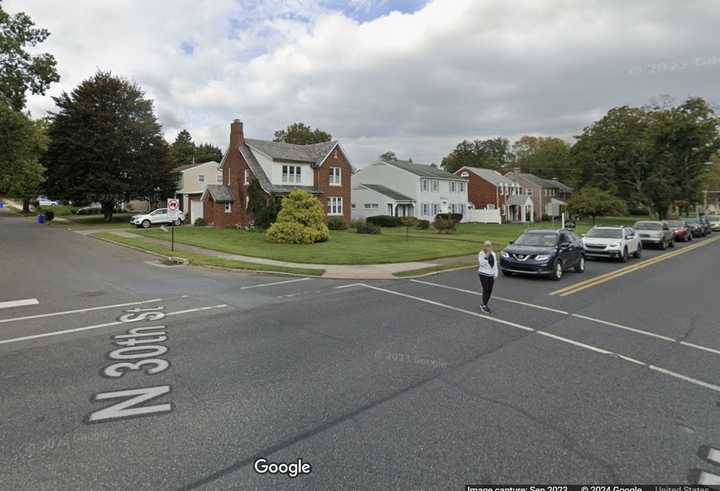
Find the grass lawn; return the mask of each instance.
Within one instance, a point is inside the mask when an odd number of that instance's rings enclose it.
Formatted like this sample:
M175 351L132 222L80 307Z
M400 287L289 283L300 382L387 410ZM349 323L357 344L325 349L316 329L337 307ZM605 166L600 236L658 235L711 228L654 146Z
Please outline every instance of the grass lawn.
M112 221L108 222L105 221L103 215L71 215L61 216L68 221L66 222L51 222L56 226L61 226L75 228L129 228L133 227L129 222L132 213L117 213L113 214Z
M209 266L256 271L274 272L283 273L288 273L306 276L321 276L325 271L321 269L301 268L290 268L231 260L207 256L200 254L191 253L179 251L171 251L170 248L140 239L122 237L109 232L101 232L92 235L97 237L133 247L156 253L164 256L181 257L188 259L192 265Z

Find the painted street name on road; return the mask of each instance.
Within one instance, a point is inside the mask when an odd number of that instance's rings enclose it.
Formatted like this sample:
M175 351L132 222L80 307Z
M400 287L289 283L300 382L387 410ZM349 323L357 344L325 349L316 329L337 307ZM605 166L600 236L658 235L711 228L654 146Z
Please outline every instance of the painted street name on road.
M112 344L118 346L108 353L107 357L114 362L101 369L101 375L106 378L118 379L130 374L152 376L166 371L170 366L169 361L160 357L166 354L170 348L162 344L167 341L166 325L129 328L126 333L112 336ZM173 404L168 402L151 405L145 404L171 392L171 385L152 386L118 390L96 394L90 399L94 402L120 400L114 404L93 412L87 416L87 422L94 423L110 421L127 418L166 413L172 411ZM123 323L132 323L144 321L157 321L165 318L164 307L143 308L137 307L126 311L118 320Z

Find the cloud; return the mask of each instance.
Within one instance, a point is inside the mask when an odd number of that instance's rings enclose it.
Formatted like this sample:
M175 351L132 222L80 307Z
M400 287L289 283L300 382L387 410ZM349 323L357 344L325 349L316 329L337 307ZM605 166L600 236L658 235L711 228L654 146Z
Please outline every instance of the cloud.
M720 5L711 0L688 1L679 8L675 2L570 1L438 0L428 2L356 0L352 2L285 0L175 0L107 2L80 0L60 3L49 0L5 0L6 11L24 10L53 34L43 48L56 54L63 79L52 91L68 90L101 67L138 81L155 100L158 114L170 137L181 127L189 127L196 140L209 139L222 147L226 146L229 122L236 117L243 119L248 135L270 139L273 131L299 120L332 132L348 148L355 166L362 166L387 149L419 161L440 161L462 138L547 134L570 138L614 105L643 104L659 94L670 94L679 99L695 94L714 100L720 76L720 50L714 34L720 18ZM53 106L48 97L32 97L31 109L38 114Z

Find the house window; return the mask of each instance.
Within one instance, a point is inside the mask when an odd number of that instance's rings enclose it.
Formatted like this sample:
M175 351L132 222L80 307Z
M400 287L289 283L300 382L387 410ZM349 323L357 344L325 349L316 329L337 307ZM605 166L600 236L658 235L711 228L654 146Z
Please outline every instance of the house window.
M452 181L450 183L450 192L456 192L456 182Z
M282 183L301 183L301 166L284 165L282 167Z
M249 184L249 174L248 169L244 169L244 184L247 185Z
M364 206L364 208L369 209L375 209L379 208L379 204L377 203L365 203Z
M332 186L340 186L341 184L341 168L337 167L330 167L329 172L329 184Z
M199 183L205 183L205 175L198 175L198 177L197 178Z
M434 192L438 192L439 190L439 181L437 180L432 180L432 191Z
M223 182L223 178L222 174L218 174L220 175L217 175L216 180L218 184L222 184Z
M343 215L343 204L342 197L328 197L328 215Z
M429 189L429 181L426 179L422 179L421 182L421 190L425 192L427 192Z
M430 212L429 205L428 203L422 203L421 207L422 211L422 216L429 216Z
M504 194L504 188L501 186L498 187L499 191L498 191L500 196L503 196Z
M432 206L432 216L434 216L438 215L440 211L440 207L438 203L433 203Z
M226 202L224 205L224 212L227 214L231 213L232 211L231 203L230 202Z
M467 183L463 182L461 182L457 185L459 186L459 191L460 193L464 193L466 191L465 184Z

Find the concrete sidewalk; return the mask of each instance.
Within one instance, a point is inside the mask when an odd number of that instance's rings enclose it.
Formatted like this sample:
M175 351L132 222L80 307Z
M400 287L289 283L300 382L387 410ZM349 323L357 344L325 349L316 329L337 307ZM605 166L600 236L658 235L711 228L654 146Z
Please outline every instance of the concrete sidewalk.
M287 262L221 252L190 245L176 243L174 249L184 252L195 253L217 258L283 267L294 268L313 268L326 270L322 277L336 279L395 279L394 273L417 270L446 264L469 261L475 261L476 255L445 258L425 261L381 264L353 265L336 265ZM168 247L169 243L165 240L150 238L124 230L110 230L102 230L122 237L144 240L151 243ZM89 231L77 231L87 235Z

